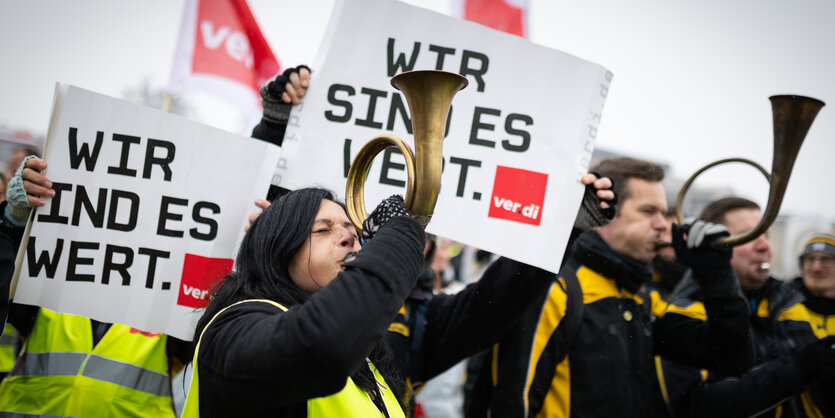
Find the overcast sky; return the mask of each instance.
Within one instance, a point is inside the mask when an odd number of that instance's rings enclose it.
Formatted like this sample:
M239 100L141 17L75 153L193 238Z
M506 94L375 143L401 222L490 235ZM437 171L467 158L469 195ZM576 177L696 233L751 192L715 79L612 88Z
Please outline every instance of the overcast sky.
M698 168L716 159L736 156L749 158L771 170L773 141L770 96L777 94L807 95L831 103L821 111L800 151L781 212L835 221L835 187L830 183L835 157L835 17L835 2L824 0L740 0L730 1L600 0L572 1L530 0L530 40L603 65L615 74L599 131L597 146L669 164L674 177L687 177ZM0 0L0 125L45 135L56 80L119 98L125 88L138 86L143 77L162 88L169 78L183 7L183 0L146 0L133 2L34 0ZM248 0L254 13L282 65L312 63L334 1ZM724 165L699 178L698 185L731 187L739 194L765 204L768 187L760 174L745 165ZM242 117L200 98L194 117L228 130L242 128ZM409 1L442 12L449 10L447 0Z

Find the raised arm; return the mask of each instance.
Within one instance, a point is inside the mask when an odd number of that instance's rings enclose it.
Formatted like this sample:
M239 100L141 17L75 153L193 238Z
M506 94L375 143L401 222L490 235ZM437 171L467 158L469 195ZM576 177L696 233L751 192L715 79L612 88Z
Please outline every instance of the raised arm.
M657 354L693 366L729 375L740 375L750 368L754 359L754 350L748 323L749 309L730 264L731 252L712 248L709 243L717 238L728 235L727 229L721 225L697 221L682 228L673 225L673 243L678 258L691 268L692 274L698 286L703 302L681 302L670 305L660 301L654 301L653 311L658 317L653 326L654 348Z
M730 417L753 416L774 408L789 398L799 395L808 388L814 405L804 402L804 407L816 407L827 416L835 411L835 400L831 396L835 387L835 350L831 347L835 341L834 335L814 343L792 355L783 355L760 364L738 377L714 378L712 374L706 382L701 382L699 370L691 368L667 361L663 362L663 371L672 406L676 416L684 417L693 416Z
M422 262L423 232L412 218L394 218L386 222L353 261L344 264L345 270L303 304L295 305L285 313L267 303L246 303L238 305L221 314L205 331L200 347L199 376L213 376L214 390L229 393L258 409L290 404L336 392L344 386L347 378L364 360L383 335L406 295L413 285ZM268 397L261 396L266 390L273 394Z
M300 65L286 70L281 74L277 75L262 86L260 93L262 100L263 115L261 121L253 128L252 137L276 144L281 147L292 106L299 104L310 84L310 69L304 65Z

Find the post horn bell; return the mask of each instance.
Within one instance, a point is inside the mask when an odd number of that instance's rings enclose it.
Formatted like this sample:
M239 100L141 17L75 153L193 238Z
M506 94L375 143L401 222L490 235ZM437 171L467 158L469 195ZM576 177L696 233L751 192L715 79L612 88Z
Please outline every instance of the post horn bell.
M804 140L816 116L825 103L813 98L795 95L777 95L769 98L772 104L774 132L774 143L772 165L772 170L770 174L761 166L755 162L744 158L727 158L710 163L697 171L683 184L676 201L676 212L679 223L683 222L683 203L686 192L697 176L711 167L730 162L739 162L751 165L759 170L766 178L770 185L767 203L760 221L751 231L718 239L711 243L712 247L725 249L744 244L755 239L768 230L778 215L794 163ZM660 240L656 244L656 248L670 244Z
M467 86L468 82L466 78L458 74L433 70L421 70L401 73L391 79L391 85L401 91L405 97L411 114L412 131L414 136L415 152L403 141L396 136L385 134L373 138L361 148L351 165L348 173L346 185L346 207L349 218L358 230L362 230L362 223L367 217L364 196L364 187L373 158L380 152L391 146L398 147L406 161L407 180L405 205L425 229L431 218L439 194L442 166L442 145L451 102L456 93Z

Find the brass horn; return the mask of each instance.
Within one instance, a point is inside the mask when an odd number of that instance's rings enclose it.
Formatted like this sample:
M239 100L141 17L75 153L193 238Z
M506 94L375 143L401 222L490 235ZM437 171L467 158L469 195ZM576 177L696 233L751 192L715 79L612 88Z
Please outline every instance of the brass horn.
M825 103L814 98L792 95L777 95L769 98L772 104L774 131L774 149L771 175L759 164L745 158L728 158L713 162L696 171L683 185L678 195L676 203L676 214L680 224L683 220L683 203L684 197L691 184L699 174L712 167L729 162L740 162L750 164L759 170L766 178L770 185L768 200L760 222L748 232L715 240L711 245L716 248L728 248L746 243L755 239L769 228L778 215L793 166L801 146L810 127L818 113Z
M367 216L364 198L364 187L373 158L380 152L391 146L396 146L405 157L407 170L407 189L405 199L405 205L413 214L419 223L424 227L429 223L439 194L442 166L442 146L449 109L454 95L469 84L467 79L459 74L432 70L402 72L391 79L391 85L401 91L406 98L410 113L416 151L413 154L410 147L398 137L391 135L381 135L373 138L358 152L349 169L346 185L346 205L349 218L358 230L362 230L362 223Z

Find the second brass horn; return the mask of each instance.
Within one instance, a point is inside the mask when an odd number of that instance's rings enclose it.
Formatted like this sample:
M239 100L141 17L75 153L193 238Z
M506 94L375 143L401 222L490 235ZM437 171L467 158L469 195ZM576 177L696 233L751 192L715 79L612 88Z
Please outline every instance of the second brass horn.
M465 77L458 74L441 71L427 70L404 72L392 78L391 84L404 94L410 111L415 148L414 155L407 144L394 135L381 135L373 138L360 150L350 166L346 184L346 205L349 218L357 229L362 229L362 223L367 217L364 195L364 186L373 159L378 153L391 146L397 147L405 157L407 172L407 189L404 203L423 227L429 223L438 197L441 182L442 158L442 145L451 102L456 93L467 86L468 82Z
M680 224L683 219L683 203L684 197L691 184L699 174L714 166L728 162L740 162L750 164L763 173L770 185L768 199L761 220L754 228L747 232L718 239L710 244L717 248L728 248L746 243L755 239L766 231L777 217L795 160L807 133L816 116L825 103L814 98L792 95L777 95L769 98L772 104L774 131L774 146L771 174L767 173L763 167L750 160L742 158L729 158L710 163L694 173L684 184L677 197L676 212Z

